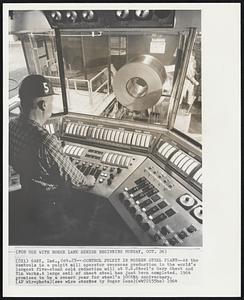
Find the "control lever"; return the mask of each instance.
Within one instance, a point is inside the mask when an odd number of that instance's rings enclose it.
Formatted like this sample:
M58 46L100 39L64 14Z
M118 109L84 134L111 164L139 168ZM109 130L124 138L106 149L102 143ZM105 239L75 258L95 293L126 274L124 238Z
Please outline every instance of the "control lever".
M97 168L94 174L94 176L96 179L97 180L101 172L101 171L98 167L98 170Z

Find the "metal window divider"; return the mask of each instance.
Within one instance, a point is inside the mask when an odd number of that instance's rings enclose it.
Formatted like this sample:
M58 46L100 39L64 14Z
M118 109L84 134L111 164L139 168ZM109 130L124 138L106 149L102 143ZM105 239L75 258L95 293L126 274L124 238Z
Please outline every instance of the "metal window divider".
M196 28L190 28L183 55L183 58L181 67L178 74L172 94L172 99L174 99L174 103L169 112L169 126L168 126L170 130L174 128L176 117L179 106L183 88L188 67L190 58L194 44L195 38L197 33Z
M55 28L55 36L57 52L58 61L59 71L60 83L61 87L62 95L64 110L64 114L67 114L68 112L67 96L66 91L66 84L64 67L62 49L61 39L60 30L57 28Z

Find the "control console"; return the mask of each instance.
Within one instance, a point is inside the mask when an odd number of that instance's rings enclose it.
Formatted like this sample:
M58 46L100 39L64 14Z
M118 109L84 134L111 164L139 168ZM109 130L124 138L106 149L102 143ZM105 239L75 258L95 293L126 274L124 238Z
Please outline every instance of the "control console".
M133 231L143 245L174 246L202 246L202 217L203 213L202 202L193 194L151 160L147 158L110 197L110 201Z

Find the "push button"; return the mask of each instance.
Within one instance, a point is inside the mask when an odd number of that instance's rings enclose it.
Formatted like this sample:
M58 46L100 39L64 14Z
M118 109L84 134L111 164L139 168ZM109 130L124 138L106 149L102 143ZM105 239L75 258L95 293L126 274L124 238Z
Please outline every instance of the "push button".
M146 211L146 215L149 216L153 214L159 210L160 209L156 206L153 206L153 207Z
M152 220L155 224L157 224L162 221L166 219L168 217L163 213L159 215Z
M167 204L164 200L162 201L161 202L157 204L161 209L164 209L167 205Z
M165 212L165 214L169 217L170 217L176 213L171 207L170 209Z
M157 194L151 197L151 199L155 202L160 199L160 196Z
M151 204L152 203L154 203L149 199L148 199L144 201L139 205L141 209L142 208L143 208Z

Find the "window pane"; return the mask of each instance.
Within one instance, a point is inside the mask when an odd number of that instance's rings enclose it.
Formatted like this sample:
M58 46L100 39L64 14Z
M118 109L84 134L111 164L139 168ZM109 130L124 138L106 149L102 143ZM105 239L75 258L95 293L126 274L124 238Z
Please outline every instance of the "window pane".
M202 36L198 35L195 40L193 50L190 59L186 77L182 93L179 107L176 118L175 124L175 128L192 138L200 143L202 142L202 130L201 107L202 100L201 93L201 37Z
M26 54L28 67L30 74L40 74L48 78L51 82L54 88L56 95L54 95L53 108L53 113L60 113L64 111L61 91L61 87L59 73L58 64L57 51L55 39L53 32L49 32L45 33L31 34L26 34L22 36L24 46L24 50Z
M159 32L150 33L140 32L115 32L111 31L102 33L94 36L91 32L82 32L79 30L61 30L61 39L64 62L67 98L69 111L79 113L140 122L147 123L167 124L169 102L172 90L175 70L175 65L177 61L177 50L179 46L179 35ZM148 102L151 104L147 109L135 110L130 108L116 98L117 97L114 88L114 79L117 73L133 59L140 57L142 55L147 55L158 60L164 66L166 73L166 80L159 88L161 95L156 102L152 103L149 98ZM136 75L137 88L144 88L139 86L142 81ZM128 74L128 82L130 78L133 74ZM130 81L134 84L135 81Z
M28 74L28 70L27 69L24 55L21 42L22 41L18 40L16 36L10 35L9 38L9 99L10 99L17 96L18 94L18 88L19 84L23 77L24 77Z

